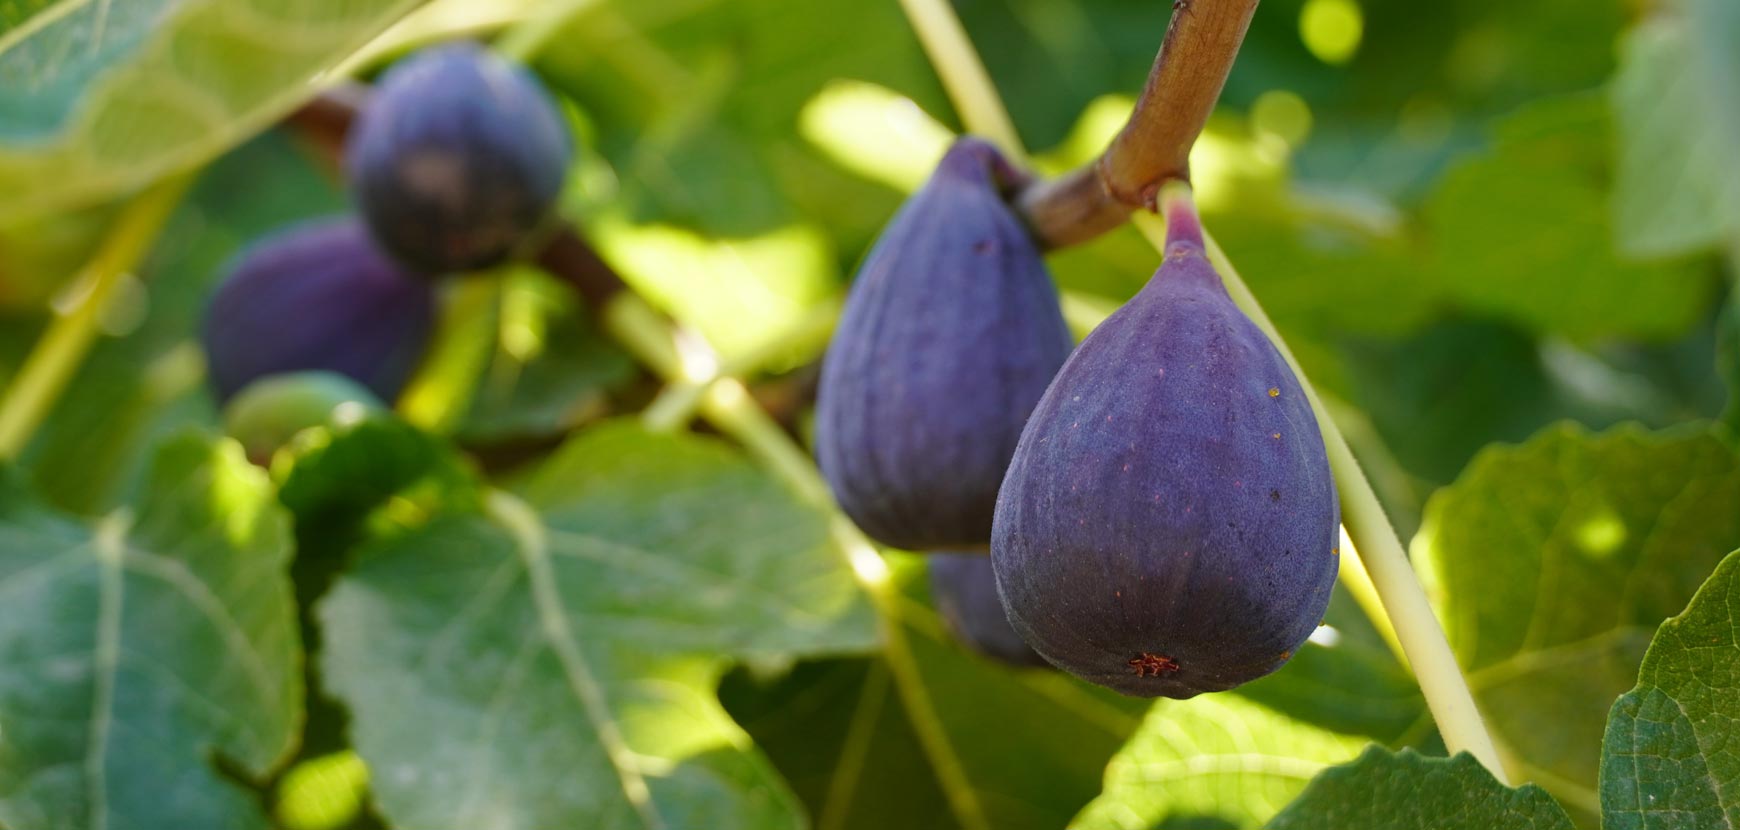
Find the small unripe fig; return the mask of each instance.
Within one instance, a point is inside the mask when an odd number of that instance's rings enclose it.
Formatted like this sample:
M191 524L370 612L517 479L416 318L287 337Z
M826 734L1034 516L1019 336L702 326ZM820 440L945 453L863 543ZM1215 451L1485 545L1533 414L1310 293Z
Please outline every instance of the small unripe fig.
M503 262L543 224L557 202L572 155L572 142L565 123L552 98L533 75L475 44L462 42L423 50L389 69L380 80L373 100L357 121L348 140L346 163L356 205L382 246L407 265L428 273L471 271Z
M224 432L241 443L249 459L257 464L266 464L273 454L302 430L328 423L352 409L359 415L370 410L385 410L385 405L366 388L339 374L321 371L309 371L267 377L249 384L226 404L223 413Z
M992 563L983 553L939 553L928 558L932 597L937 610L950 630L958 640L976 652L1008 664L1021 667L1049 667L1048 663L1028 646L1010 624L997 593Z
M426 352L432 325L434 283L404 270L378 249L359 221L346 217L296 225L255 243L235 260L226 279L217 287L209 305L202 334L210 377L221 404L252 382L265 376L308 370L329 370L358 382L382 400L393 401Z
M992 556L1000 594L1014 628L1048 661L1084 679L1134 696L1183 698L1231 688L1276 670L1296 652L1322 620L1337 572L1339 508L1318 424L1293 372L1268 338L1235 306L1206 254L1201 229L1187 188L1165 195L1168 231L1164 263L1143 289L1088 336L1069 359L1032 415L1003 483L996 512Z
M1073 345L1041 255L1007 203L1002 189L1014 185L1019 176L988 142L964 137L947 152L927 183L897 213L865 259L823 363L816 408L816 447L819 464L844 512L877 542L909 550L983 548L988 542L998 486L1027 417Z

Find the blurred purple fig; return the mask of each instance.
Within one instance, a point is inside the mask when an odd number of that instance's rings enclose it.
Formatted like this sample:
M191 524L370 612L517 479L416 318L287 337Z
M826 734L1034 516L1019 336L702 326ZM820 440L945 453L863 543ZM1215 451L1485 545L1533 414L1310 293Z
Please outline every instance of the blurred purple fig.
M357 207L384 249L408 265L428 273L470 271L498 264L513 255L552 213L574 152L567 126L553 99L534 76L476 44L462 42L426 49L396 64L381 77L374 98L354 126L347 149L346 165Z
M252 382L266 376L309 370L326 370L352 379L384 401L393 401L423 357L429 341L434 307L433 282L408 272L380 251L357 219L345 217L293 226L255 243L234 260L227 277L217 288L209 304L202 334L210 377L221 403Z
M997 593L991 559L982 553L943 553L928 557L933 602L948 627L958 640L976 652L1014 666L1023 667L1051 667L1020 636L1010 624Z

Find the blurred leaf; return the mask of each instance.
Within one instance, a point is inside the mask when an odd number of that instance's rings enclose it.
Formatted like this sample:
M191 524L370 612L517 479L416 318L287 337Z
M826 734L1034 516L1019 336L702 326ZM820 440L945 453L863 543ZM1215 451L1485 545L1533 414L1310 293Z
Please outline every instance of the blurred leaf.
M760 350L802 319L805 311L833 297L839 280L830 241L816 227L795 225L749 239L714 239L672 227L600 227L597 240L603 253L621 269L622 276L639 292L684 323L694 326L725 359ZM787 355L786 365L768 368L788 368L817 355Z
M1681 334L1698 320L1715 287L1706 269L1689 264L1639 264L1618 259L1606 201L1609 189L1607 136L1613 128L1603 100L1594 94L1541 99L1497 123L1492 150L1456 164L1440 182L1425 210L1435 249L1437 277L1447 292L1465 306L1514 319L1541 331L1582 339L1615 335L1657 338Z
M1538 778L1568 804L1593 813L1601 731L1612 700L1631 686L1652 628L1685 604L1722 556L1740 543L1740 455L1706 429L1651 433L1629 426L1594 435L1567 424L1544 431L1521 446L1494 446L1482 452L1455 483L1432 498L1412 553L1488 723L1516 757L1525 778Z
M1740 733L1740 552L1728 556L1683 612L1664 623L1647 650L1636 686L1613 705L1604 743L1601 773L1601 797L1605 830L1669 830L1740 826L1740 794L1733 791L1734 782L1740 781L1740 756L1728 748Z
M715 700L713 690L732 657L784 661L800 655L862 650L875 644L873 618L827 532L826 519L724 447L700 438L649 433L620 421L583 431L529 480L524 501L495 495L490 515L460 510L438 516L418 530L375 543L324 603L325 675L353 712L356 747L374 770L377 802L400 826L471 826L506 821L532 826L633 826L657 820L670 827L797 827L803 822L792 796Z
M1621 246L1633 254L1651 256L1681 255L1718 247L1740 238L1740 181L1730 175L1734 147L1740 147L1740 19L1740 6L1726 0L1674 0L1653 5L1653 15L1629 32L1623 44L1623 62L1611 88L1619 143L1617 184L1612 211Z
M1454 478L1481 447L1493 441L1520 441L1557 420L1572 419L1592 428L1603 428L1630 418L1665 424L1684 419L1680 412L1666 412L1652 383L1661 373L1642 376L1609 367L1591 355L1568 347L1547 347L1511 325L1450 318L1400 342L1366 339L1344 341L1341 351L1350 378L1348 395L1371 419L1401 466L1421 481L1422 495Z
M890 556L904 593L900 621L920 678L918 690L930 698L943 734L989 826L1001 830L1055 830L1098 791L1104 765L1138 723L1148 702L1120 696L1053 671L1011 668L966 650L948 634L932 608L917 601L925 587L923 557ZM909 723L903 690L895 686L886 662L879 660L802 665L790 676L758 684L741 676L728 683L721 695L808 806L818 825L836 830L938 829L958 827L931 762Z
M1573 825L1568 817L1546 792L1532 784L1510 790L1493 778L1470 754L1463 753L1451 758L1429 758L1406 749L1395 755L1373 746L1353 762L1327 771L1317 777L1297 800L1266 826L1271 830L1343 830L1347 828L1384 828L1388 830L1571 830Z
M599 334L574 293L539 271L514 271L505 287L495 347L480 379L476 382L468 414L457 435L464 442L489 443L560 436L576 427L586 417L602 411L609 391L636 377L634 362L617 345Z
M1069 826L1082 829L1143 830L1176 822L1216 820L1230 827L1256 826L1282 808L1324 767L1353 757L1368 741L1315 728L1234 695L1203 695L1187 701L1159 701L1152 707L1143 725L1106 768L1104 792Z
M218 772L214 759L249 777L262 778L295 746L302 714L301 652L286 569L291 555L287 523L263 474L246 462L236 444L189 437L170 442L157 453L145 498L132 510L113 513L89 528L35 504L16 475L0 474L0 651L7 669L0 676L0 718L6 729L0 760L0 824L22 829L121 826L143 830L210 827L266 829L269 825L253 795Z
M100 513L136 485L147 447L157 438L191 424L216 426L218 414L203 387L203 357L196 340L210 289L223 275L223 265L252 239L289 222L342 209L342 195L285 137L270 133L228 155L206 171L173 218L140 271L137 327L99 340L39 430L25 456L43 496L59 507L81 513Z
M121 3L60 0L25 26L7 32L0 44L0 190L9 193L0 215L21 216L97 201L208 159L251 135L317 91L311 80L335 65L416 4L410 0L311 0L290 4L250 0L149 0Z
M1732 435L1740 437L1740 295L1731 295L1721 314L1718 326L1716 366L1726 384L1728 392L1727 402L1722 419Z

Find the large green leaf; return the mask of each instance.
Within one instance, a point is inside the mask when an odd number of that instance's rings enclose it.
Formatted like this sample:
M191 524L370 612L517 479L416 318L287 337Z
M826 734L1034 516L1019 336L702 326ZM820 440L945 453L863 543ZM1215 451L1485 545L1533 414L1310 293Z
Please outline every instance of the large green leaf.
M1731 244L1740 234L1740 180L1731 175L1734 147L1740 147L1740 6L1726 0L1675 0L1652 6L1655 14L1631 31L1624 42L1622 66L1611 87L1619 142L1619 164L1613 211L1620 242L1626 250L1645 255L1683 254Z
M1324 767L1352 758L1368 741L1315 728L1234 695L1206 695L1185 702L1163 701L1153 707L1142 727L1106 769L1105 791L1070 826L1084 829L1136 830L1190 821L1214 820L1238 827L1258 825L1288 803Z
M157 456L143 501L87 527L34 504L15 474L0 479L0 725L0 825L26 830L114 827L161 830L201 827L265 830L269 825L252 793L225 779L239 772L258 779L267 775L295 744L302 716L301 652L287 573L290 554L288 525L262 472L248 464L235 444L187 437L167 444ZM220 774L219 759L232 771Z
M488 513L457 510L375 544L326 600L321 616L326 634L325 677L353 711L356 746L375 771L376 801L398 825L412 827L488 825L622 827L798 827L803 823L794 799L714 698L714 687L732 658L779 662L801 655L863 650L875 644L873 619L843 559L829 542L826 519L722 445L698 438L647 433L633 423L612 423L581 433L529 480L522 500L497 494Z
M1452 758L1430 758L1406 749L1396 755L1372 746L1354 762L1328 771L1317 777L1299 798L1267 826L1271 830L1350 830L1354 828L1383 828L1387 830L1571 830L1572 823L1562 808L1542 789L1531 785L1509 790L1465 752Z
M1601 772L1601 797L1605 830L1699 830L1703 828L1740 827L1740 756L1733 748L1740 735L1740 553L1729 555L1683 613L1662 624L1645 657L1636 687L1614 703L1607 730Z
M1595 436L1571 425L1546 430L1521 446L1495 446L1478 455L1456 483L1434 495L1413 546L1414 558L1490 726L1516 757L1525 779L1538 780L1571 806L1593 814L1601 733L1611 701L1631 686L1652 629L1683 606L1725 553L1740 545L1740 455L1706 429L1653 433L1625 426Z
M62 0L0 36L0 192L8 193L0 217L28 215L102 199L173 170L202 162L243 140L317 91L316 80L412 7L417 0L306 0L290 3L261 0L134 0L120 3Z
M1464 306L1518 321L1539 331L1581 339L1617 335L1659 338L1679 334L1698 321L1716 286L1708 270L1688 263L1640 263L1619 258L1606 202L1610 189L1608 136L1612 128L1604 99L1586 94L1542 99L1497 123L1493 149L1458 163L1440 181L1425 210L1436 253L1435 267L1444 290Z

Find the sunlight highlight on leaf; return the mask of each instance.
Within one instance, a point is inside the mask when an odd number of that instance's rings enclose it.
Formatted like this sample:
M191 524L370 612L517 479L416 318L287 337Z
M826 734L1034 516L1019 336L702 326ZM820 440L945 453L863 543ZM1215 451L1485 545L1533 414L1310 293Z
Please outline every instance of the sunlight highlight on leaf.
M925 113L915 102L883 86L859 81L837 80L830 83L805 104L799 115L799 133L840 165L853 172L907 193L918 189L954 137L952 132Z

